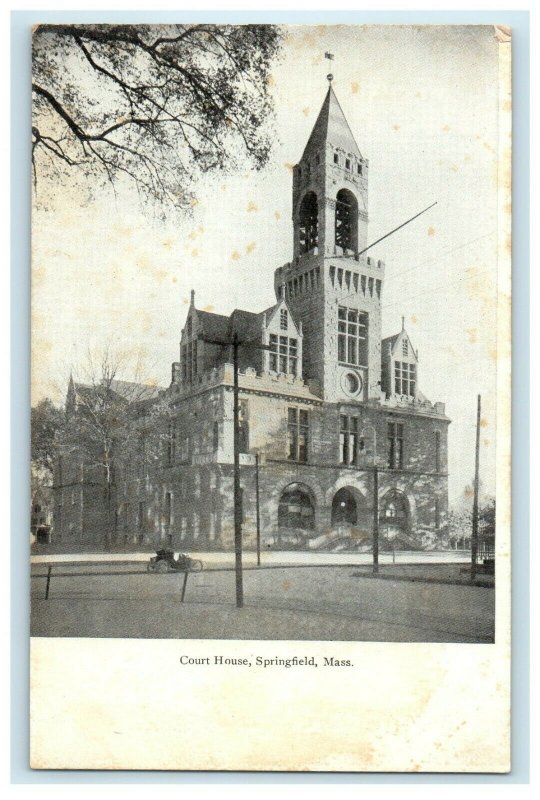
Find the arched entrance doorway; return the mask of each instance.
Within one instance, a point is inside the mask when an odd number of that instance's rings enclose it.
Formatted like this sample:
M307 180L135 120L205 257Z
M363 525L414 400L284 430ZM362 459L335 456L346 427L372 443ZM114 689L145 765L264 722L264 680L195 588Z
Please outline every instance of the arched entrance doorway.
M341 525L356 525L358 517L357 503L351 491L346 488L342 488L336 494L333 499L331 517L332 526Z
M380 528L382 535L384 539L383 544L392 549L397 548L406 548L409 544L409 505L407 499L404 494L396 490L391 490L382 498L381 505Z
M285 487L281 495L278 507L278 532L279 540L287 539L293 542L300 543L307 538L308 533L315 529L315 504L313 492L307 485L300 483L293 483Z

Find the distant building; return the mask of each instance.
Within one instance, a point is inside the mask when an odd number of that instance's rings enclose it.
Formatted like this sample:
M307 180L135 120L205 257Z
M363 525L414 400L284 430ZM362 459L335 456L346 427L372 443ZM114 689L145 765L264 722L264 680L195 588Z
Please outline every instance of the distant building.
M52 487L46 486L39 486L33 490L31 503L31 530L32 542L38 544L46 544L51 542L52 532L53 510L53 492Z
M218 343L233 339L267 347L240 347L240 426L243 532L246 545L253 546L256 530L256 474L258 470L260 518L263 547L370 548L374 511L374 466L378 468L381 547L416 548L444 527L448 510L447 439L448 420L443 403L430 403L419 390L419 356L404 326L393 336L381 339L381 318L385 265L361 253L367 247L369 162L361 154L331 85L301 159L293 171L293 260L274 271L275 304L257 314L239 309L225 316L196 309L194 292L181 335L179 361L173 364L171 385L154 396L126 402L125 435L119 437L114 459L114 480L104 484L103 465L84 458L77 446L77 399L90 389L70 383L66 409L73 426L61 448L55 475L55 531L65 541L102 544L107 526L118 543L169 543L177 549L233 547L233 374L231 347Z

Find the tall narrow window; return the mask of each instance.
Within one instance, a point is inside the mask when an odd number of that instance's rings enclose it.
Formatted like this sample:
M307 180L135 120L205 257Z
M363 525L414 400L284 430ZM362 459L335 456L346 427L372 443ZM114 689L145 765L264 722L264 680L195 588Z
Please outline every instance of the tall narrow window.
M308 192L303 199L300 208L299 226L300 244L300 253L307 253L318 245L318 206L317 197L314 192Z
M138 477L141 478L145 476L147 471L147 444L146 435L142 432L139 437L138 448Z
M394 389L395 393L401 395L409 397L414 397L416 393L416 365L401 361L394 361Z
M239 444L240 452L246 453L249 452L249 429L248 406L248 400L240 400L239 411Z
M213 451L215 452L218 450L219 446L219 423L216 419L213 424Z
M288 408L288 459L294 461L306 462L308 457L309 421L308 412L304 410L296 408Z
M340 460L343 465L352 465L356 464L358 445L358 419L355 417L350 417L346 415L341 415L340 420Z
M165 498L164 521L167 533L169 531L171 526L172 520L172 496L171 492L166 492Z
M175 421L170 420L168 424L167 451L167 462L169 466L174 465L176 458L176 428Z
M286 331L288 328L288 313L287 309L282 308L280 311L280 329Z
M387 466L391 469L403 469L404 458L403 439L403 424L399 423L389 422L387 428Z
M358 204L354 195L348 189L343 189L338 192L336 199L335 224L335 245L345 250L355 251L357 247L358 211Z
M367 350L368 340L368 314L364 312L360 312L354 309L348 309L342 306L338 310L338 362L359 366L367 366L368 356Z
M408 341L405 337L402 341L402 356L407 357L409 353L408 352Z
M339 164L339 157L337 153L334 153L333 158L334 164Z
M440 432L436 430L435 435L435 467L437 472L439 472L441 468L440 449L441 443L441 439Z
M440 503L438 498L435 498L435 526L436 530L440 530Z
M278 336L275 334L270 334L269 341L270 350L269 355L269 367L270 371L297 376L298 343L296 338L284 336Z

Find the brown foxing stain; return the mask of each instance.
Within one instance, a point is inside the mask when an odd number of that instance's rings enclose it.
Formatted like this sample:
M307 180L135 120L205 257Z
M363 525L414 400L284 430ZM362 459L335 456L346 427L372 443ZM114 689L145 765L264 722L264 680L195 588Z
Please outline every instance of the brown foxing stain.
M254 212L258 211L258 207L256 203L253 201L249 201L248 204L247 209L248 213L250 212Z
M157 269L159 270L154 270L154 276L158 281L163 280L168 277L168 273L167 271L162 269L161 270Z
M480 423L480 427L485 428L489 426L489 423L487 419L483 418L481 418Z
M396 123L392 125L393 130L398 131L400 130L400 124Z
M451 171L456 172L460 171L459 170L459 166L455 164L451 164L450 167Z
M436 232L436 230L434 227L430 226L427 230L427 235L430 236L434 236Z
M173 239L169 238L170 239L167 239L162 242L162 246L166 249L169 250L173 248L175 243L174 243Z
M310 107L308 106L309 107L305 107L302 109L302 113L307 117L309 115L310 111Z
M449 125L448 124L444 124L446 125L442 126L442 131L445 132L449 132L451 130Z
M415 324L419 321L418 320L417 316L413 314L410 318L411 322L411 323Z
M281 215L279 211L275 211L274 214L275 219L278 221L281 219Z
M471 345L477 342L477 329L475 328L470 328L466 331L468 335L468 341Z
M358 82L354 81L351 84L351 93L356 94L360 92L360 85Z
M292 171L294 167L293 163L285 162L284 165L287 170Z
M288 591L289 590L291 586L291 582L288 580L283 580L282 583L282 587L284 591Z
M215 307L211 304L207 304L203 309L203 311L209 312L213 312Z
M146 270L150 268L151 266L148 256L144 254L141 255L136 258L136 266L140 269Z
M197 198L192 198L190 201L190 205L193 209L195 207L199 204L199 200L195 199Z
M490 446L491 442L491 440L487 439L483 439L483 445L487 447Z
M241 258L240 254L236 249L231 255L231 259L234 260L238 260Z
M199 255L199 251L197 248L193 248L195 249L192 249L191 254L192 257L196 257Z
M248 254L252 252L253 252L256 247L256 243L254 242L250 242L246 247L246 253Z
M172 282L175 283L177 283L177 279L178 280L176 276L173 276L172 278Z

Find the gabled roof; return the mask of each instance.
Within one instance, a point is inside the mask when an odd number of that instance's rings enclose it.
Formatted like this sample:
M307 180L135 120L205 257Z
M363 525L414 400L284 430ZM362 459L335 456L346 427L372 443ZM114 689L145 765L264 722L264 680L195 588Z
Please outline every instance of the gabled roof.
M260 339L261 337L263 314L244 311L236 308L231 315L230 319L229 332L230 336L237 334L239 339L244 341L254 339Z
M405 329L403 328L400 332L392 336L386 337L382 339L381 346L381 351L383 355L388 351L392 354L398 341L403 338L406 338L410 344L413 355L417 358L416 352L409 335Z
M333 89L330 85L324 101L304 151L302 158L314 151L323 149L327 142L362 159L360 151Z
M163 387L149 385L136 382L113 380L110 385L111 389L129 402L138 402L143 400L154 399L158 397L160 392L163 391Z
M387 337L383 338L381 343L383 350L389 345L390 351L392 351L401 333L400 333Z
M225 338L228 336L229 322L229 317L209 312L196 310L196 314L202 329L203 335L209 338Z

